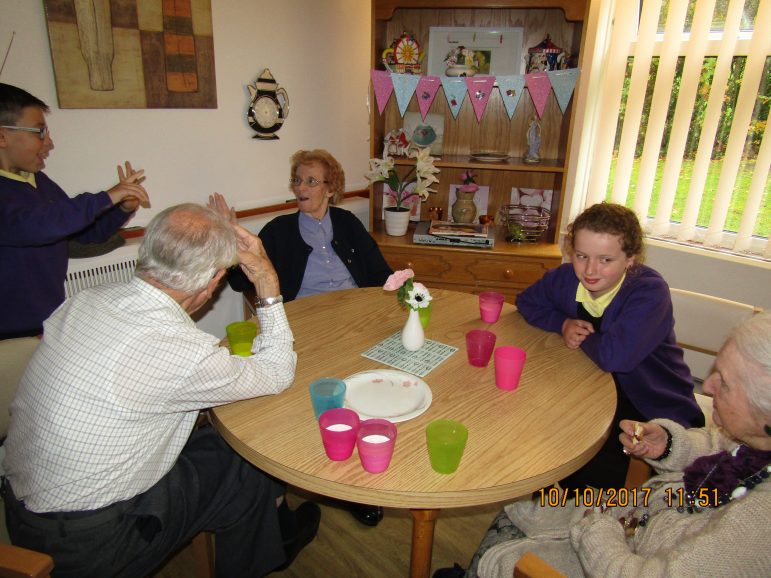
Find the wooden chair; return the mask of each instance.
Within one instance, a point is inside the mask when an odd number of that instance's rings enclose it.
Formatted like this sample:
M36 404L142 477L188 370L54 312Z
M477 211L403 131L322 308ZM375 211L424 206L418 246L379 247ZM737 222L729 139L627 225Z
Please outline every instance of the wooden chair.
M9 426L9 417L8 408L15 394L17 386L27 366L39 343L39 339L34 337L0 340L0 441L4 440ZM48 577L54 566L53 559L49 555L0 542L0 578L43 578ZM214 558L213 535L207 532L201 532L192 540L190 548L195 564L196 578L214 578ZM4 525L4 512L0 512L0 524Z
M513 575L514 578L567 578L564 574L558 571L541 558L532 552L526 552L515 565Z

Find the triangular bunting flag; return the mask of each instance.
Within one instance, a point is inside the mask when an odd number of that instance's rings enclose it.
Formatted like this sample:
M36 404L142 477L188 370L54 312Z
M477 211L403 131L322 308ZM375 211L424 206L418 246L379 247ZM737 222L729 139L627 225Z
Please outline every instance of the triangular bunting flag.
M406 111L408 105L415 91L417 85L420 79L418 75L407 74L391 73L391 78L393 85L395 94L399 108L400 115L403 117Z
M382 114L393 90L393 86L391 78L391 73L387 71L371 70L371 77L379 113Z
M511 119L518 105L525 83L525 79L523 75L513 75L511 76L497 76L496 81L508 115L510 120Z
M434 100L436 93L441 85L441 81L439 77L435 76L422 76L417 84L416 93L422 119L424 121L430 107Z
M442 77L442 83L445 95L452 114L456 119L466 94L467 89L466 84L463 78L455 77Z
M561 110L564 113L568 105L576 85L579 69L576 68L561 70L547 71L552 87Z
M548 98L551 86L547 72L537 72L535 73L529 73L525 75L525 82L539 118L542 117L546 102Z
M479 122L486 108L496 78L492 76L475 76L473 77L466 77L465 80L470 98L478 121Z

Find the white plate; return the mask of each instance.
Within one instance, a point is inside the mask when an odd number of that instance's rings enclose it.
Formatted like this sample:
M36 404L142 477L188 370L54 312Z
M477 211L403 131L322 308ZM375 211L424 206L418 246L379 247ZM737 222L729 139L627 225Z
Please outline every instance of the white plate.
M510 156L504 153L488 152L477 152L470 155L471 159L482 162L501 162L507 160Z
M428 385L418 377L400 370L381 369L357 373L344 379L347 387L345 401L345 406L357 412L361 419L380 418L387 419L394 423L405 421L414 418L426 411L432 402L432 393Z

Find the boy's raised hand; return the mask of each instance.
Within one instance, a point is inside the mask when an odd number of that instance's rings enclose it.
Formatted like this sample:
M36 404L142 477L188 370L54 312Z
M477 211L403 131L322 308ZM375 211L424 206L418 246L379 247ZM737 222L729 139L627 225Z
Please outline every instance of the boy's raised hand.
M119 183L107 191L114 205L120 204L123 211L129 213L134 212L140 205L146 208L150 208L150 201L148 193L141 184L145 180L144 169L134 170L130 163L131 162L125 161L125 171L119 164L117 167Z

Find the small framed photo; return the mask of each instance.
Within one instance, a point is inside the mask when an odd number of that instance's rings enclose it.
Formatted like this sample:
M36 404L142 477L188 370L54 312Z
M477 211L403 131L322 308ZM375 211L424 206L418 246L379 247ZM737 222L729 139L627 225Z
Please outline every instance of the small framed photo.
M412 222L419 222L421 215L421 206L422 202L419 196L412 196L404 202L404 206L409 207L410 211L410 216L409 220ZM385 208L396 206L396 201L390 188L384 184L383 189L383 209L381 213L381 219L385 219ZM407 190L413 190L415 186L415 183L408 185Z
M430 147L430 154L434 156L442 155L444 124L444 116L440 114L432 113L427 114L424 121L419 112L406 112L404 116L403 129L409 142L409 149Z
M479 216L487 214L489 193L489 186L484 185L479 187L474 196L474 203L477 210L475 220L478 220ZM448 214L451 220L452 218L452 208L457 198L457 191L463 184L454 184L449 186L449 195Z
M449 52L454 48L461 46L474 51L480 64L478 75L512 75L524 73L525 60L523 56L523 28L443 27L430 27L427 70L427 75L444 76L447 67L444 62Z
M510 203L516 205L522 205L534 208L542 208L550 212L553 194L553 189L539 189L516 187L511 188Z

